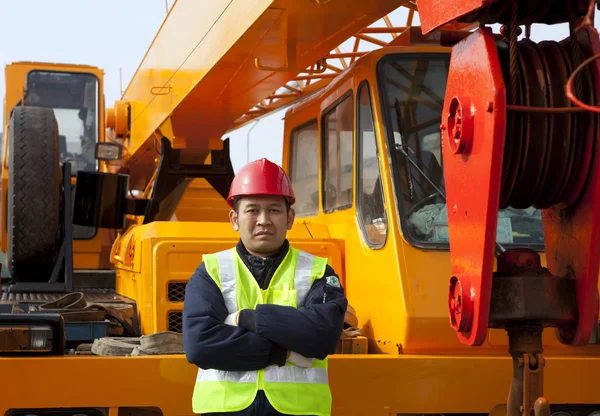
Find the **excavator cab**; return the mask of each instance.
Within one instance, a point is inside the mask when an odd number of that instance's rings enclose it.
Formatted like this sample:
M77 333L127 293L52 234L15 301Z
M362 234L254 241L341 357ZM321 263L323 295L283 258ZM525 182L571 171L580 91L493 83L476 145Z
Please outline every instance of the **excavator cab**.
M18 62L7 65L5 70L6 100L4 115L4 139L2 155L1 252L7 257L3 263L3 277L10 277L10 283L26 283L26 292L56 291L49 282L55 282L57 275L62 275L57 266L65 256L72 257L73 268L90 270L107 269L111 264L101 258L104 231L96 227L75 225L65 227L65 193L75 193L76 175L82 171L107 171L105 148L119 146L105 141L105 125L103 87L103 70L90 66L28 62ZM63 246L66 239L72 240L72 252L64 254ZM69 177L64 177L65 162L69 162Z
M98 94L99 82L97 76L93 74L38 70L34 70L27 73L27 78L23 106L51 108L57 120L59 135L65 137L66 149L60 152L61 163L68 159L72 165L71 175L76 176L77 170L95 170L99 167L94 152L100 134L100 130L98 125L100 109L98 108L99 100Z

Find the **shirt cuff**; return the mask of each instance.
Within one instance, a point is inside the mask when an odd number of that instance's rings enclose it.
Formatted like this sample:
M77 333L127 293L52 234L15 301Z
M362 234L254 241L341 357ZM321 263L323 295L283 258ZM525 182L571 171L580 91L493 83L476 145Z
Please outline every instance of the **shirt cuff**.
M251 309L242 309L238 316L238 326L245 329L249 331L256 332L256 314L255 310Z

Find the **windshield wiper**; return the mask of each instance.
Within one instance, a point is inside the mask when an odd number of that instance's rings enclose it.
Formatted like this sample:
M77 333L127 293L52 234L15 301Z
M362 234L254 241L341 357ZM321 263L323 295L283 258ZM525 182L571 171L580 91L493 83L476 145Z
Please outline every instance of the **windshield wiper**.
M445 193L440 190L428 176L425 172L423 172L412 158L408 154L405 149L406 148L416 156L416 154L412 148L407 144L402 144L396 143L395 148L400 151L401 151L406 158L412 165L432 186L440 195L443 199L444 203L447 203ZM506 250L500 243L496 242L495 252L496 258Z

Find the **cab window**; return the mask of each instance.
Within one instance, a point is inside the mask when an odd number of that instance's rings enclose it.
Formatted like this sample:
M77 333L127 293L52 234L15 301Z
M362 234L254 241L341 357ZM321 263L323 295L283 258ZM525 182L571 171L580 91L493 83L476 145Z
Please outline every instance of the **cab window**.
M380 84L384 120L386 124L393 173L396 183L395 189L398 205L402 215L403 231L407 239L418 246L446 249L449 245L448 216L446 203L440 127L450 61L450 54L430 54L424 55L390 54L378 62L378 80ZM509 247L519 246L523 247L542 248L544 243L541 211L532 207L525 210L510 208L499 210L495 241Z
M353 133L354 117L352 92L349 92L345 97L325 113L322 120L323 138L323 156L322 160L323 182L323 212L331 212L337 210L346 209L352 206L353 190Z
M294 207L297 217L304 217L316 215L318 211L319 196L318 175L318 125L317 120L315 120L293 130L290 139L290 179L292 182L296 200Z
M28 73L24 105L48 108L53 109L58 126L60 161L61 165L68 161L72 167L72 176L76 176L78 171L97 171L98 165L95 155L95 147L99 137L99 100L100 88L98 79L94 74L36 70ZM73 239L78 240L92 239L98 230L94 227L83 226L74 224L72 229Z
M359 221L366 243L373 248L379 248L384 245L387 235L387 222L381 178L377 144L374 127L373 116L368 84L365 80L360 86L357 95L357 134L357 208Z
M95 157L95 146L98 140L99 130L98 126L99 114L99 81L93 74L46 71L35 70L29 73L27 79L27 89L23 105L52 108L58 124L59 136L60 162L70 161L72 165L72 175L75 176L78 170L93 171L97 169L97 161Z

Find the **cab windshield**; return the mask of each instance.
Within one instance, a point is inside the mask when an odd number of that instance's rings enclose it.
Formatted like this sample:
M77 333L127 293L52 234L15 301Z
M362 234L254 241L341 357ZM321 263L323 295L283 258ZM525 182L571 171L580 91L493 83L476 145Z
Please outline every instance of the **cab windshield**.
M47 71L33 71L28 74L27 81L27 88L23 105L52 108L58 123L60 156L61 164L67 161L71 162L73 175L79 170L96 170L97 162L94 156L95 145L98 140L99 129L98 124L98 79L94 75L82 73L74 73Z
M381 93L382 105L389 147L395 151L391 155L397 201L401 215L405 237L417 246L439 246L446 249L449 241L443 170L440 127L450 56L446 54L395 54L384 57L379 63L377 75ZM533 208L523 210L508 208L499 212L497 232L497 242L508 246L515 245L536 248L544 248L541 211Z

